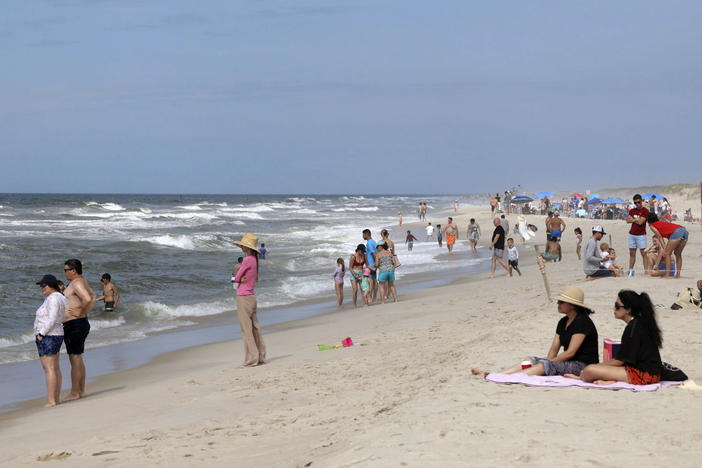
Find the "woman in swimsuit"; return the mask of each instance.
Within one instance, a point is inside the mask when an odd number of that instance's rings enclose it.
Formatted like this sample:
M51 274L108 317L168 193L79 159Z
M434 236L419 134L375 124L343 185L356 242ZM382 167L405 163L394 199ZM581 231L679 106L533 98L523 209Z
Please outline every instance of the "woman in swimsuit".
M467 236L470 241L471 247L474 253L476 251L476 246L479 239L481 233L479 224L475 220L474 218L471 218L467 230Z
M660 221L654 213L650 213L648 217L648 224L655 237L662 243L664 238L668 239L665 246L664 255L666 266L666 273L670 275L671 269L671 256L674 252L676 259L676 265L675 278L680 278L680 274L682 267L682 252L686 246L689 234L685 227L672 223ZM667 275L663 278L670 278Z
M391 292L395 303L398 301L397 294L394 284L395 277L394 274L394 266L392 260L392 255L387 246L382 240L377 245L378 250L377 255L377 266L378 280L380 289L381 303L385 304L385 298L386 300Z
M391 254L393 258L393 263L396 269L399 265L399 260L396 253L394 249L394 242L390 239L388 229L382 229L381 232L382 242L384 242L387 247L387 249Z
M351 256L349 260L349 268L354 308L357 307L357 296L359 287L363 279L363 269L366 264L366 248L364 244L358 244L358 245L355 251Z

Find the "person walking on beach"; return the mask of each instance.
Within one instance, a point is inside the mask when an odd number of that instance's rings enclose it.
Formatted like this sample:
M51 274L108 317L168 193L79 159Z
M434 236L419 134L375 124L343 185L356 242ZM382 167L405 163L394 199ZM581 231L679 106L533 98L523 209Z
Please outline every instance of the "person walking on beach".
M405 242L407 245L408 251L412 252L413 246L413 242L418 239L414 236L413 236L410 230L407 230L407 233Z
M502 267L508 272L508 268L503 259L504 255L505 235L504 229L502 227L499 218L493 218L493 223L495 227L492 237L492 241L489 247L493 252L491 264L491 272L488 278L493 278L496 267L496 262L499 262Z
M77 259L68 259L64 265L64 273L66 278L70 283L64 292L67 303L65 309L63 321L64 337L65 344L71 366L71 390L63 401L69 401L81 398L85 396L86 369L82 356L84 352L85 341L90 331L90 325L87 316L92 309L96 301L96 295L82 276L82 263Z
M109 312L114 311L117 307L119 300L119 293L115 285L111 281L111 276L108 272L102 275L100 282L103 288L103 295L97 298L96 301L104 301L104 311Z
M419 202L417 210L418 219L421 223L422 220L422 216L423 208L422 202Z
M400 212L398 212L398 226L402 226L402 213Z
M376 267L377 263L377 245L376 241L372 239L370 229L364 229L362 233L363 240L366 240L366 253L367 265L371 272L369 278L371 293L371 302L376 301L378 287Z
M337 305L340 309L343 304L343 292L345 271L345 267L343 258L338 258L336 262L337 266L332 276L333 276L336 295L337 297Z
M441 248L443 245L443 232L440 224L437 224L436 226L437 234L437 238L438 246Z
M467 236L470 242L473 253L477 252L476 248L478 240L481 234L479 225L474 218L471 218L469 224L467 228Z
M454 200L454 213L457 213L458 209L458 200Z
M350 279L352 288L352 295L354 307L357 307L357 296L363 280L363 270L366 263L366 248L364 244L358 244L355 251L350 257L349 262ZM364 295L362 291L360 295Z
M629 268L627 274L627 278L634 276L635 272L634 268L636 260L636 250L639 249L642 259L645 272L649 270L645 253L647 246L646 227L649 211L643 204L643 200L641 195L637 193L633 198L634 208L630 209L626 218L626 222L631 224L628 236L629 252Z
M247 232L240 241L233 241L235 245L239 246L245 255L242 265L235 277L235 282L238 283L236 299L238 317L245 348L245 356L244 363L239 367L250 367L265 364L266 360L266 349L261 334L261 329L257 317L257 299L255 293L255 286L258 279L258 256L259 250L257 246L258 239L256 235Z
M506 234L510 232L509 229L509 222L506 218L505 214L502 214L500 217L500 222Z
M434 225L433 227L430 221L426 227L426 236L427 236L426 240L428 241L432 240L434 229Z
M613 274L612 270L607 269L602 266L602 259L597 244L602 238L606 234L601 225L597 225L592 228L592 237L588 241L586 245L583 257L583 270L588 279L595 279L601 277L609 277Z
M517 248L514 244L514 241L511 237L507 239L508 265L508 272L510 277L513 276L512 270L514 269L520 276L522 276L521 272L518 266L519 253Z
M446 242L449 254L451 254L456 241L458 237L458 227L454 221L452 217L448 217L448 224L444 228L444 233L446 237Z
M62 376L59 364L59 354L64 338L63 321L66 305L66 299L59 291L58 281L53 275L47 274L37 283L46 299L36 311L34 325L35 342L42 367L44 371L47 390L47 402L43 407L51 407L60 404L60 393L62 381Z

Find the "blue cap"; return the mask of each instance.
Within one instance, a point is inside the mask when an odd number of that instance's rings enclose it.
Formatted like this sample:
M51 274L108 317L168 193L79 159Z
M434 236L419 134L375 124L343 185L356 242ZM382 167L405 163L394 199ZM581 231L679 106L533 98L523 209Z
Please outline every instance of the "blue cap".
M58 281L56 277L52 275L48 274L44 275L40 281L35 284L42 286L44 286L49 285L58 289Z

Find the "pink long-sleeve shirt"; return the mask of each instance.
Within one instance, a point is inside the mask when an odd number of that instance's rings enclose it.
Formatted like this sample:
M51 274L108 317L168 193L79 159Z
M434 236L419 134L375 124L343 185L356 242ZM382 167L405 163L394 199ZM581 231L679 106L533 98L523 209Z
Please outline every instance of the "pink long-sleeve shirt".
M239 284L237 291L237 296L253 295L256 281L257 281L257 261L255 255L249 255L244 258L240 268L235 277L235 282ZM246 277L246 283L241 283L241 277Z

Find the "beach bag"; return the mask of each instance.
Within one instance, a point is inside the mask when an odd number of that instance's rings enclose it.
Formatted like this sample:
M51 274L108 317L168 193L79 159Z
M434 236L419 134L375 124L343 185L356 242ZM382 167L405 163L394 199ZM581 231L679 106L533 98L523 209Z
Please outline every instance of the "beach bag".
M686 306L689 307L690 305L702 308L702 298L701 293L698 289L689 287L684 289L678 293L674 305L678 305L673 309L678 309Z
M401 266L401 263L397 255L393 255L392 258L392 263L395 269Z
M666 362L661 362L662 366L661 381L683 381L688 380L688 376L680 369Z

